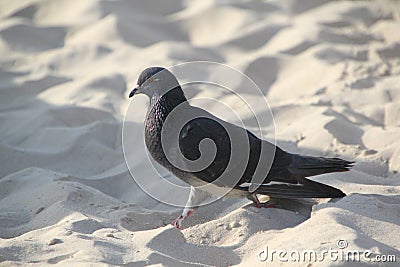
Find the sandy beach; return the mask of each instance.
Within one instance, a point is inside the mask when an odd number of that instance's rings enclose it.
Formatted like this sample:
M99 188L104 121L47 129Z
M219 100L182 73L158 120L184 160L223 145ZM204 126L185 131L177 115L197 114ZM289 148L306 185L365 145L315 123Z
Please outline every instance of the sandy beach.
M0 1L0 266L41 266L45 265L96 266L397 266L400 259L400 3L396 1L323 1L319 0L223 1L212 0L198 1L120 1L102 0L70 1L64 0L50 1ZM180 231L169 224L180 214L181 209L158 202L143 192L130 175L123 155L122 126L131 100L128 96L142 70L150 66L170 66L191 61L211 61L226 64L246 74L259 86L269 102L274 118L277 144L288 152L317 156L336 157L357 162L350 172L325 174L311 179L342 189L348 196L337 200L283 201L282 208L256 209L248 199L227 199L218 201L201 208L184 222L184 230ZM136 99L132 122L138 132L130 138L134 144L143 144L143 118L148 102L144 97ZM142 163L148 155L139 151L135 155L135 168L146 173ZM340 257L350 251L360 252L360 260ZM300 259L305 251L314 251L318 258ZM329 256L325 251L336 250L338 258ZM235 100L225 97L226 102L235 105Z

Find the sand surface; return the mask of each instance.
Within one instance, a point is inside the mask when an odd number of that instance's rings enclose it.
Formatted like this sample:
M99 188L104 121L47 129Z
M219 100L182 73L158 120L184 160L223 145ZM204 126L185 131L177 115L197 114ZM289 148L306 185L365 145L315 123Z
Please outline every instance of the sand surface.
M340 252L348 250L371 251L372 259L377 255L395 255L400 262L400 88L400 6L398 1L323 1L319 0L251 1L102 1L98 0L76 1L63 0L51 1L3 1L0 7L0 266L62 264L60 265L195 266L266 266L258 257L263 249L293 251L335 249ZM261 88L272 108L276 124L276 137L281 147L292 152L321 156L337 156L357 162L352 172L319 176L314 179L342 189L348 196L337 201L319 200L312 202L284 201L282 209L255 209L248 200L228 199L202 208L184 223L185 230L179 231L168 224L180 213L180 209L161 204L149 197L133 182L124 161L121 137L123 119L130 101L127 97L142 69L156 65L167 66L194 60L208 60L227 64L249 75ZM326 260L314 262L283 262L275 257L272 266L343 266L343 261ZM145 112L146 102L144 98L138 104L137 128L142 127L139 115ZM363 263L373 266L391 266L395 263ZM137 153L138 167L146 154ZM342 239L347 247L341 250L336 245ZM142 136L138 135L135 142L143 142ZM358 266L358 262L345 264Z

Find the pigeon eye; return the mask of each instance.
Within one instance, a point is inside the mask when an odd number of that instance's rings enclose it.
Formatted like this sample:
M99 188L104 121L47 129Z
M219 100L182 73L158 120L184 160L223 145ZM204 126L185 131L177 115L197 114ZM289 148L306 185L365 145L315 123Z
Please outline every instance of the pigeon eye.
M150 83L155 82L160 80L161 79L151 77L147 79L146 82L146 83Z

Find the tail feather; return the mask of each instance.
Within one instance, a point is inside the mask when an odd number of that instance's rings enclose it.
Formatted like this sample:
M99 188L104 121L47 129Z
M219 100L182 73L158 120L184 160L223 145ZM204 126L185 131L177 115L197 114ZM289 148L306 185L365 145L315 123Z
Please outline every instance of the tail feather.
M326 173L337 172L344 172L349 171L352 166L354 162L348 161L342 159L336 158L312 157L308 156L292 155L292 162L289 168L290 172L298 176L304 177L308 177L322 174Z

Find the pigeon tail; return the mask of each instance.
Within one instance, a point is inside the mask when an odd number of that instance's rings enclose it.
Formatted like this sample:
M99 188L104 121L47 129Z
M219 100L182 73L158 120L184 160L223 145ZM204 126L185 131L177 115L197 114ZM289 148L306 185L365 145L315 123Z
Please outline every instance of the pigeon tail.
M332 158L316 157L296 155L292 155L292 161L289 167L290 172L295 176L306 177L314 176L334 172L344 172L349 171L352 166L354 162L348 161L342 159L336 158Z

